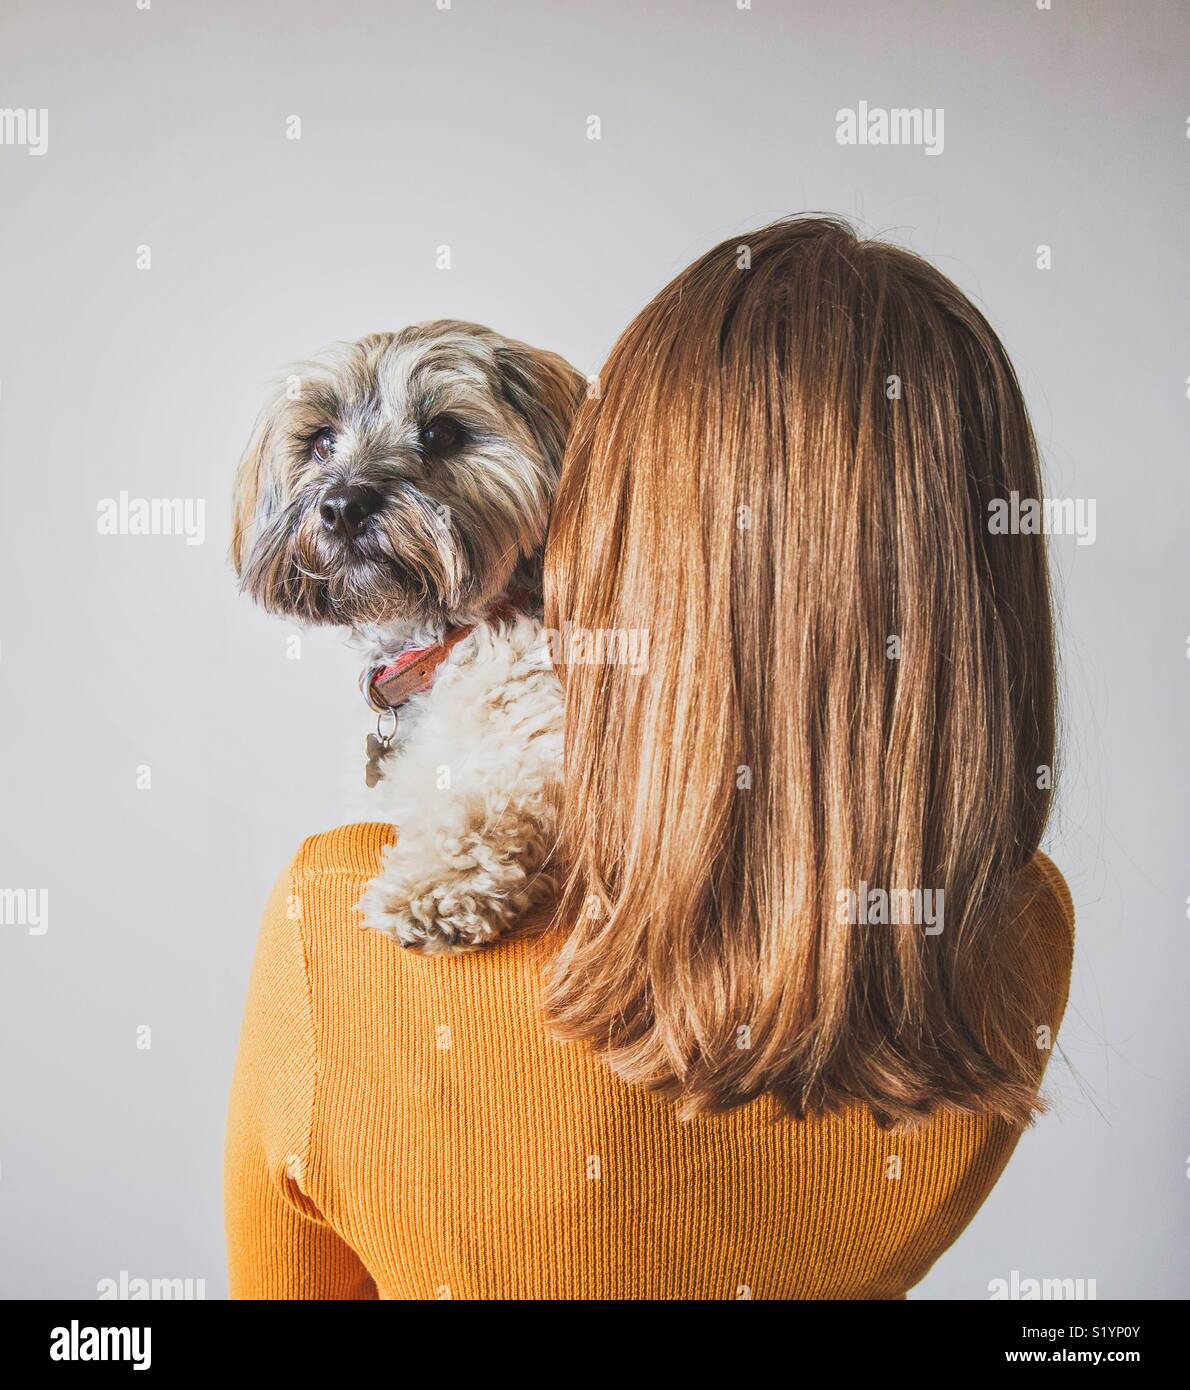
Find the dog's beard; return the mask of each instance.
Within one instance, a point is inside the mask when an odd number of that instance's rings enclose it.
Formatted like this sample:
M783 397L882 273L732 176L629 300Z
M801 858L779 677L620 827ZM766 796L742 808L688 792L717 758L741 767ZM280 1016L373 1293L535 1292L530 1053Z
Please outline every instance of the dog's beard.
M473 543L457 512L449 524L443 519L443 509L413 486L405 484L394 490L356 538L344 540L325 529L319 513L317 494L295 500L270 525L252 547L243 573L242 588L269 610L293 615L312 623L357 627L393 624L443 625L502 593L518 560L517 537L509 536L501 548L498 531L489 524L482 541Z

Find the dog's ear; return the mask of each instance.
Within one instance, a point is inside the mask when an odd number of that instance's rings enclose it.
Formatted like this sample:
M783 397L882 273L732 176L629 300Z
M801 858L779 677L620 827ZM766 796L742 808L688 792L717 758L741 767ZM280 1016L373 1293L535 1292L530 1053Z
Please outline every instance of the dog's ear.
M272 459L279 436L279 408L277 402L271 402L260 412L247 447L237 466L233 487L233 513L229 556L237 576L242 576L250 536L265 498L271 490Z
M586 392L587 379L558 354L533 348L520 342L507 341L496 353L502 393L530 428L555 477L560 473L561 463L573 418Z

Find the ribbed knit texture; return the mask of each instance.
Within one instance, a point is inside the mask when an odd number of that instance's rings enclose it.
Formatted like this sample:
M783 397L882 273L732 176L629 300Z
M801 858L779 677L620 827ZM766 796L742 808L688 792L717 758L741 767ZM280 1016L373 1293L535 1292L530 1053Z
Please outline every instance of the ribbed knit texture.
M803 1121L781 1118L767 1098L728 1115L681 1121L672 1105L622 1082L582 1044L553 1041L537 1007L541 941L516 938L474 955L426 959L363 927L354 907L393 833L387 826L355 825L307 840L271 895L257 947L230 1104L224 1187L233 1298L897 1298L917 1282L965 1227L999 1176L1019 1137L1005 1122L945 1112L912 1136L882 1133L864 1111ZM1053 982L1052 1026L1060 1023L1069 980L1074 925L1069 895L1058 871L1040 854L1031 868L1037 896L1019 922L1029 967Z

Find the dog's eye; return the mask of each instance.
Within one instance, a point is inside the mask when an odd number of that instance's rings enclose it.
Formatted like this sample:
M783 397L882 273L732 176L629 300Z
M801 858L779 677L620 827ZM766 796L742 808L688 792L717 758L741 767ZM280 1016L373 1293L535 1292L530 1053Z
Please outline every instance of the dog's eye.
M437 416L428 422L420 431L420 442L425 451L434 455L446 454L458 447L463 437L463 430L457 421L448 416Z
M313 440L311 446L311 453L315 460L324 464L330 462L334 449L335 437L333 431L323 430Z

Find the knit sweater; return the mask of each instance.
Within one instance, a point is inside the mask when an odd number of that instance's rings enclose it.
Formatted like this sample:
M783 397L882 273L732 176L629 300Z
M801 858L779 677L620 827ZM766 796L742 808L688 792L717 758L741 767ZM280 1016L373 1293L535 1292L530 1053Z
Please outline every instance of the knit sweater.
M514 937L475 954L426 959L363 927L354 908L393 833L390 827L359 823L307 840L270 895L257 948L232 1088L226 1149L225 1197L232 1297L327 1299L898 1298L921 1278L964 1229L995 1183L1020 1136L1005 1121L944 1110L914 1134L882 1132L864 1109L799 1121L781 1116L767 1097L725 1115L681 1119L672 1103L622 1081L583 1043L554 1041L538 1007L542 938ZM1052 985L1054 1031L1066 1003L1073 939L1073 912L1067 887L1050 861L1039 854L1027 871L1034 896L1016 923L1028 965Z

